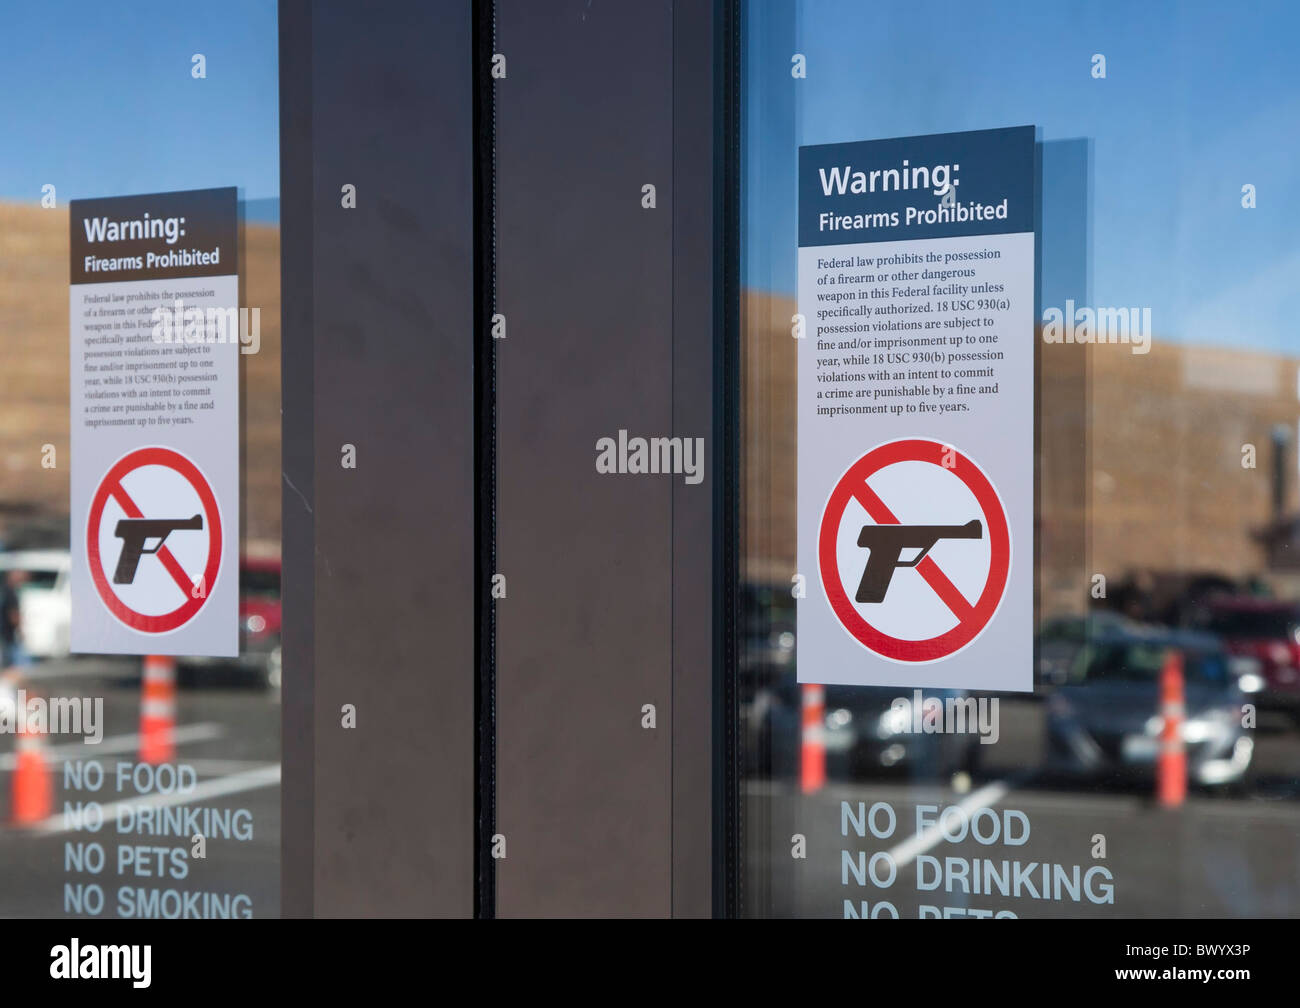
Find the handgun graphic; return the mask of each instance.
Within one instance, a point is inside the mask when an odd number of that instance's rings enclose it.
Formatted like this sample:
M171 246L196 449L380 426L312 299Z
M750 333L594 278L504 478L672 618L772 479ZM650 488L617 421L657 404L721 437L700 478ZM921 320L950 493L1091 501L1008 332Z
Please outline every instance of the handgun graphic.
M978 519L973 519L962 526L908 526L893 524L866 525L862 528L856 545L871 550L856 595L857 603L878 603L883 601L895 569L902 567L916 567L940 539L982 539L982 525ZM921 550L916 557L908 561L900 561L900 553L904 548Z
M179 530L203 530L203 518L197 514L188 519L120 519L116 526L114 535L124 541L113 579L114 584L132 584L142 553L155 554L160 550L171 532ZM147 544L150 539L158 539L150 549Z

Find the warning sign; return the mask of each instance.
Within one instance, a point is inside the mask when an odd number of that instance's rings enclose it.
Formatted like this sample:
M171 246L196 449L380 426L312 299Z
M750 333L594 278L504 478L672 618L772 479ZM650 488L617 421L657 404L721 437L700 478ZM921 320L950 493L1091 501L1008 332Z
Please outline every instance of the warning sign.
M256 348L239 297L236 189L228 188L72 201L70 205L71 647L75 653L158 654L231 657L238 655L239 429L239 356Z
M160 446L133 451L108 470L93 497L87 520L87 556L91 575L104 606L127 627L148 634L168 634L185 626L203 607L221 571L222 529L220 510L211 487L194 463L178 452Z
M996 613L1005 591L1011 556L1011 542L1004 510L993 486L975 464L952 446L925 439L910 439L878 446L852 465L836 485L824 510L818 545L820 577L833 611L847 632L865 648L891 661L916 663L940 661L960 651L976 639Z
M1001 691L1032 691L1036 183L1035 128L1009 128L807 146L799 150L798 345L797 675L800 682Z

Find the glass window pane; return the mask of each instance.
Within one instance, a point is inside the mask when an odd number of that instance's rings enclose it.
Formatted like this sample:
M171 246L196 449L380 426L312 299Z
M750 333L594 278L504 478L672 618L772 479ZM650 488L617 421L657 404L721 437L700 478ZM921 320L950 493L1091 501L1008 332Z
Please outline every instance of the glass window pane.
M946 2L917 6L833 0L782 0L744 5L742 157L742 641L739 667L744 757L742 858L748 916L1258 916L1300 912L1297 836L1300 832L1300 583L1295 572L1300 398L1294 325L1300 196L1294 183L1300 79L1290 47L1298 13L1285 3L1259 4L1248 20L1268 30L1238 31L1235 13L1213 3L1089 4ZM844 668L807 665L814 641L799 639L795 608L830 606L818 572L799 569L798 538L816 526L803 501L825 501L832 487L801 484L816 467L800 455L800 312L809 345L828 331L800 300L800 150L814 146L1033 126L1036 130L1034 314L1008 337L1036 360L1033 423L1004 429L1006 449L1033 467L1034 511L1010 563L1033 566L1033 639L985 658L976 675L1010 662L1033 691L993 693L944 685L935 665L899 663L889 686L844 686ZM836 428L845 467L885 438L865 415ZM887 201L864 182L854 212L879 213ZM1038 861L1034 884L1005 885L1001 874ZM921 578L918 558L902 556L893 579ZM1058 318L1073 319L1078 340L1061 338ZM1122 310L1131 328L1100 328Z
M0 88L8 97L0 122L0 334L6 363L0 378L0 658L0 915L38 917L259 917L279 915L280 759L280 278L277 17L274 2L175 5L156 1L110 6L59 0L53 3L9 3L0 10ZM115 461L95 447L75 456L69 440L94 446L105 429L127 430L139 447L179 447L187 417L209 409L231 410L221 446L238 465L217 508L228 530L239 529L228 575L223 562L211 584L185 558L192 514L130 514L115 496L123 524L166 518L175 526L143 538L133 571L118 578L115 564L129 539L106 532L113 585L134 586L174 565L186 578L197 610L229 589L219 633L235 644L236 656L173 655L160 628L141 631L134 653L81 653L75 621L110 618L73 599L88 516L72 506L79 481L98 480ZM171 308L155 281L102 282L70 287L70 201L237 189L229 220L239 236L228 251L239 279L213 274L239 295L237 303L209 301L223 312L236 307L239 339L161 340L148 308ZM136 214L141 238L192 255L200 242L193 219L171 234L155 212L155 232ZM176 298L201 298L215 283L188 282L182 269L173 275ZM214 349L217 342L233 381L220 388L203 362ZM132 271L106 236L90 258ZM116 426L93 427L71 402L74 396ZM214 528L206 509L197 524Z

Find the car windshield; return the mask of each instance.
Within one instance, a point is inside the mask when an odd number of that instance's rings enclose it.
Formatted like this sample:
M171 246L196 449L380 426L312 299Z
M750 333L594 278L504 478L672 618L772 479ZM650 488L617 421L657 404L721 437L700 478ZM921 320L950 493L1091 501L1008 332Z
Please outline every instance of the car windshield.
M1297 626L1297 615L1294 611L1283 609L1267 610L1218 610L1211 615L1207 628L1212 632L1226 637L1245 638L1291 638Z
M742 616L745 633L752 638L766 638L795 629L795 603L787 587L776 588L769 586L748 586L742 595Z
M54 587L58 578L58 572L51 570L29 570L25 581L20 588L20 592L35 589L50 589Z
M263 598L278 599L280 594L280 575L278 571L270 570L258 570L242 569L240 575L240 591L242 596Z
M1076 683L1101 681L1118 682L1157 682L1164 664L1167 647L1152 643L1092 644L1077 657L1072 678ZM1211 651L1183 650L1185 682L1224 687L1229 682L1227 660L1223 654Z
M1071 619L1069 620L1054 620L1045 625L1040 635L1040 639L1045 643L1056 642L1081 643L1086 639L1087 623L1081 619Z

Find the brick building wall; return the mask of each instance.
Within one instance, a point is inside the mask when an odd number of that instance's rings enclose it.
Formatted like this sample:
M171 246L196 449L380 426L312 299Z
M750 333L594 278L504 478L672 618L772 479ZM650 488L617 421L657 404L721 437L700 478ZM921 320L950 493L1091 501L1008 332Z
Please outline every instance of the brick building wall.
M0 538L8 540L40 529L66 538L69 494L69 283L67 210L0 203L0 386ZM241 428L245 545L252 553L278 553L280 538L280 304L279 228L275 225L248 224L241 233L245 305L261 308L261 348L258 354L241 355L243 421ZM54 445L57 465L52 469L42 468L43 445Z
M1163 342L1157 333L1148 354L1133 354L1127 345L1043 345L1040 360L1038 454L1038 550L1042 616L1084 611L1096 573L1113 586L1135 572L1214 573L1237 581L1251 576L1271 580L1256 532L1272 518L1273 429L1289 432L1282 464L1286 478L1285 511L1294 512L1297 505L1297 357ZM790 329L795 300L749 291L742 301L742 371L745 382L742 424L743 538L744 578L787 585L795 569L796 352ZM1243 467L1245 445L1255 446L1255 468ZM1030 432L1008 432L1008 437L1028 437Z

